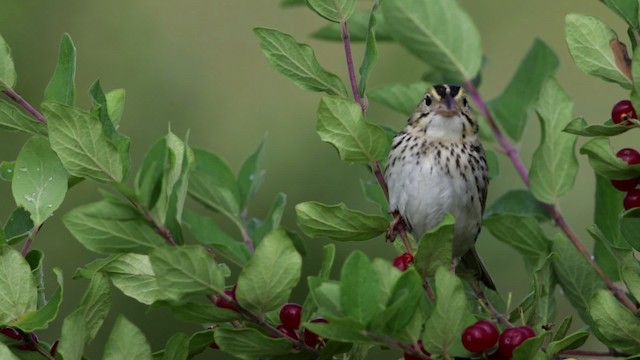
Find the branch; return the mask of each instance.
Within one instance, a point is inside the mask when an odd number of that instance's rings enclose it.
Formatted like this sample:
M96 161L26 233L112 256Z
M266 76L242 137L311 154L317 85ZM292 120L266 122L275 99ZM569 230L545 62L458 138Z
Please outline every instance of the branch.
M37 120L46 125L47 121L45 117L31 105L18 94L8 85L0 82L0 87L4 87L3 93L12 100L17 103L21 106L28 112L34 116Z
M345 20L341 20L342 39L345 53L348 72L352 91L354 99L360 106L363 112L366 110L367 106L362 100L359 93L357 81L354 67L353 62L350 39L348 28Z
M156 232L166 240L169 245L173 246L177 245L173 236L171 232L167 227L162 224L158 223L153 216L150 211L136 200L126 195L127 200L137 209L141 212L147 221L153 228Z
M485 307L488 312L491 313L492 317L502 324L506 327L515 327L508 319L505 315L501 313L493 306L484 293L480 285L472 281L470 285L473 290L476 297L480 302L483 307Z
M244 210L241 211L240 215L241 221L237 224L239 228L245 244L250 254L253 254L255 249L254 248L254 244L246 228L246 223L247 209L245 206Z
M43 225L38 225L40 226L35 227L28 236L25 242L21 251L21 256L25 257L29 251L33 241L39 232L42 226Z
M604 272L595 261L584 246L576 234L567 223L563 215L557 205L541 203L550 214L557 225L564 233L575 247L598 274L615 297L633 313L637 312L637 307L627 296L624 290L618 288ZM477 89L471 81L467 79L465 86L470 95L489 124L494 136L510 159L522 181L529 188L529 182L528 171L522 160L516 147L514 147L504 135L493 118L491 113L486 103L480 95Z

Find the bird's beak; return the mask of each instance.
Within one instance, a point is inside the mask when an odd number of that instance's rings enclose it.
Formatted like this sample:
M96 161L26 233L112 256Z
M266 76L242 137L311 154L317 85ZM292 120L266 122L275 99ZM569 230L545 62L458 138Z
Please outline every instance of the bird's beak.
M444 98L443 101L444 105L446 106L447 110L454 110L454 103L455 105L453 98L447 93Z

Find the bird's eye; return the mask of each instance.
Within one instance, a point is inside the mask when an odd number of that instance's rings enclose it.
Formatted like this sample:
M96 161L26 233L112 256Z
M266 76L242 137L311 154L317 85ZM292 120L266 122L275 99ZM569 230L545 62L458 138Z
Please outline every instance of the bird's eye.
M432 102L431 96L427 95L426 95L424 99L425 104L426 106L430 106Z
M465 98L463 98L463 106L466 107L469 105L468 100Z

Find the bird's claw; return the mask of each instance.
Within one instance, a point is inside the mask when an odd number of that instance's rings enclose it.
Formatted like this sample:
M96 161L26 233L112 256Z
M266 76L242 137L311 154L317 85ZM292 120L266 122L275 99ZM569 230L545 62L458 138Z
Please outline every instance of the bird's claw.
M405 223L403 218L398 212L394 212L394 217L386 231L386 238L388 242L393 242L397 236L398 232L405 230Z

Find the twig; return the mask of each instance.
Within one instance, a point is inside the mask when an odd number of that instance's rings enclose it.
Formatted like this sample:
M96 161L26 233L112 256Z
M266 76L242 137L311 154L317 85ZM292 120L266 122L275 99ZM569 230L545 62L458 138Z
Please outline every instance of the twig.
M393 339L387 337L382 335L366 331L365 335L376 341L381 342L391 347L397 347L401 349L406 353L410 354L418 358L428 360L432 358L428 355L423 353L418 344L409 344Z
M28 236L25 242L21 251L21 256L25 257L29 251L33 241L39 232L41 228L42 225L38 225L40 226L34 227L34 228Z
M253 254L255 249L254 248L254 244L246 228L245 224L246 224L247 209L246 207L241 211L240 216L241 220L238 224L238 225L240 229L243 240L250 254Z
M3 83L0 87L4 87L3 93L8 97L21 106L27 111L31 114L39 121L44 124L47 124L47 121L45 117L31 105L18 94L10 87Z
M488 299L482 290L479 284L472 281L470 285L473 290L476 297L486 309L490 314L491 312L492 317L502 324L507 327L513 327L514 325L510 323L507 317L498 311L497 310Z
M40 344L35 341L31 334L23 331L17 328L14 328L22 337L26 344L32 346L35 351L39 353L44 357L47 359L51 360L55 360L55 356L51 355L49 351L44 349Z
M350 37L347 25L345 20L341 20L342 39L345 53L348 72L352 91L354 99L360 106L363 112L366 110L367 106L360 96L354 67L351 48Z
M156 232L166 240L169 245L173 246L177 245L171 231L162 224L158 223L148 209L141 204L133 198L126 196L127 200L137 209L141 212L147 221L153 228Z
M637 307L627 296L625 292L614 284L603 271L591 256L575 233L567 223L557 205L541 203L550 214L555 222L569 239L573 245L582 255L603 280L608 288L621 303L634 313L637 311ZM477 89L471 81L467 79L465 86L470 95L489 124L496 139L502 147L512 163L524 184L529 188L529 178L527 169L519 155L518 149L511 144L505 137L493 118L489 109L486 103L480 95Z

